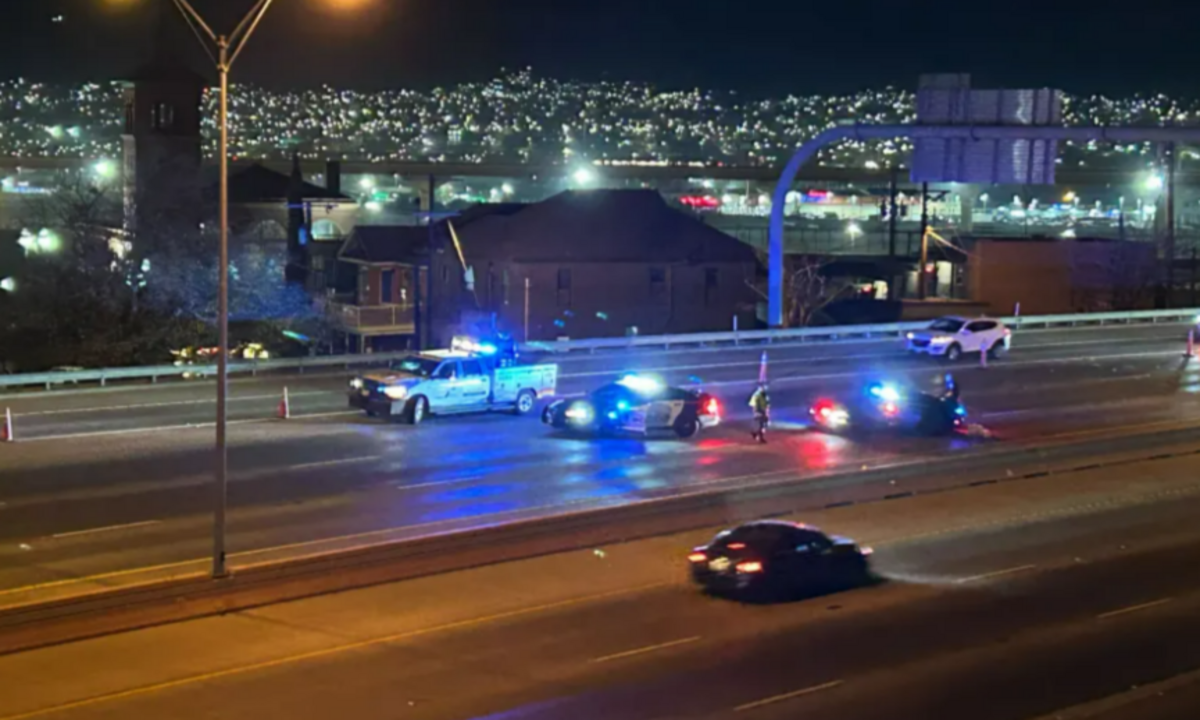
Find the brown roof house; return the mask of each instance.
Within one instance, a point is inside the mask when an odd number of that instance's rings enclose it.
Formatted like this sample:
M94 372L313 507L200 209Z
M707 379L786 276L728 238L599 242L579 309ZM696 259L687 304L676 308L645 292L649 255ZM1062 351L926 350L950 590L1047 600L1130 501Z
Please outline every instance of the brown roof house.
M738 315L743 328L753 322L756 296L750 285L759 267L751 247L670 206L653 190L593 190L566 192L530 205L480 205L428 227L359 228L342 249L340 260L361 267L356 304L368 306L399 302L418 306L412 332L422 334L422 344L442 345L455 333L470 332L491 321L520 340L538 340L728 330Z

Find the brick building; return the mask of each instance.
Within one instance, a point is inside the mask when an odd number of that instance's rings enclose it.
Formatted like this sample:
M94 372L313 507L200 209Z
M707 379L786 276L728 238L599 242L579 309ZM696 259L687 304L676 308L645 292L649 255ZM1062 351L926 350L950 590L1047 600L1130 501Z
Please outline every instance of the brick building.
M757 295L749 286L759 268L753 251L741 242L668 205L655 190L596 190L567 192L531 205L483 205L428 227L359 227L343 247L340 260L358 269L351 307L339 306L337 312L360 323L344 329L359 336L383 335L362 324L365 308L399 304L414 308L412 332L423 334L425 344L442 345L456 332L469 331L480 319L495 316L501 328L520 338L547 340L562 337L590 337L691 332L729 329L736 314L743 328L752 326Z

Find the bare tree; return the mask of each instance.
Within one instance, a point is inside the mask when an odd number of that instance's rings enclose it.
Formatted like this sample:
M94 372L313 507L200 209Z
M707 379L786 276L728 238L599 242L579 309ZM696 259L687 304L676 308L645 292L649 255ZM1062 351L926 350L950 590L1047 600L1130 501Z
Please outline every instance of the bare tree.
M785 259L785 270L783 292L784 300L783 327L805 327L811 325L828 305L846 295L848 285L829 280L825 272L829 263L827 259L817 256L790 256ZM764 299L769 300L768 292L763 281L759 279L748 280L746 284ZM759 252L759 260L764 266L768 263L765 253Z

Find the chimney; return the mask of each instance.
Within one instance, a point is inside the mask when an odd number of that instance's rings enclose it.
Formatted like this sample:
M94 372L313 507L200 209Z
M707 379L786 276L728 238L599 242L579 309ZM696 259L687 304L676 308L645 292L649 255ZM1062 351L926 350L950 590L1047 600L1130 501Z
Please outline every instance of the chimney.
M341 194L341 165L340 161L328 161L326 165L326 180L325 185L331 196Z

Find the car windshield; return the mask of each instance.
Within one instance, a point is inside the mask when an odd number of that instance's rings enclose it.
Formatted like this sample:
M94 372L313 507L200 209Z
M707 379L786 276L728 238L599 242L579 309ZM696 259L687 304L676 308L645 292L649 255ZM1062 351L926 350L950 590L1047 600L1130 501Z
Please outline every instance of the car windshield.
M439 361L433 359L416 356L410 356L399 361L392 363L391 368L394 371L403 372L427 378L434 372L439 365Z
M954 333L959 331L963 327L964 322L960 320L951 318L942 318L933 322L929 327L930 330Z

